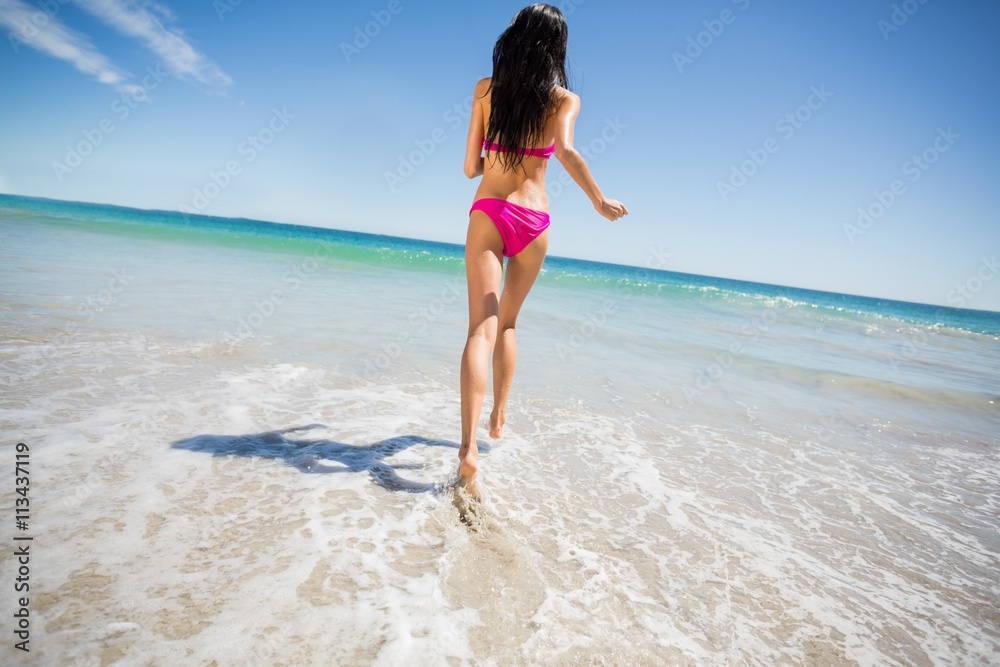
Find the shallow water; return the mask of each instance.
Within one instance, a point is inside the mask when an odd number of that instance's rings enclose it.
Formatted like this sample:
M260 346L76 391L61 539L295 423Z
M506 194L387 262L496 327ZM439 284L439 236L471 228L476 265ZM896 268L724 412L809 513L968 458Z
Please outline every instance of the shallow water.
M966 328L855 308L818 306L793 291L785 295L650 285L548 268L519 319L519 363L504 439L492 443L481 429L484 501L470 510L452 489L459 433L458 364L467 318L460 260L424 248L311 251L218 231L158 229L138 212L83 215L57 205L45 215L7 201L0 216L1 424L10 461L18 440L31 446L32 664L727 665L739 664L982 665L1000 662L1000 344L988 316L976 315ZM6 631L0 661L20 660ZM13 580L13 561L3 560L0 579Z

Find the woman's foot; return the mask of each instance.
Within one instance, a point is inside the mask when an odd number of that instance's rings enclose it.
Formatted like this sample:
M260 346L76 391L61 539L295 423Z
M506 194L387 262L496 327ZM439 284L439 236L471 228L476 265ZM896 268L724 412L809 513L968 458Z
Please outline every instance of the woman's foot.
M505 416L502 410L499 411L495 406L491 413L489 425L490 427L489 433L491 438L498 439L502 436L502 431L505 421Z
M467 446L462 446L459 453L458 485L464 487L469 496L475 499L479 499L478 484L478 451L474 448Z

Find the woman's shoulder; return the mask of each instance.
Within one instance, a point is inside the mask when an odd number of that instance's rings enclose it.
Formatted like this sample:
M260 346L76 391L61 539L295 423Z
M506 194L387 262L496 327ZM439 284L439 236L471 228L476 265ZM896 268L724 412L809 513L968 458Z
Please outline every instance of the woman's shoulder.
M566 98L574 98L578 100L579 96L574 93L567 88L559 85L555 85L554 90L557 97L561 99Z
M554 94L556 110L557 111L569 108L579 108L580 104L580 97L576 94L566 88L556 85Z
M476 84L474 92L477 98L482 97L489 91L491 85L492 77L486 77L479 80Z

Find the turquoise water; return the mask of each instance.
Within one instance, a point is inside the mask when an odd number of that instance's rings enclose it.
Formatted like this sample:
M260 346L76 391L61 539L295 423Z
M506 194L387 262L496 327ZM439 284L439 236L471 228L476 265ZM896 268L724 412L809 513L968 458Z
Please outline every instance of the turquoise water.
M253 220L192 215L163 211L141 211L131 208L0 195L0 203L10 211L19 211L53 221L63 219L75 224L82 222L93 223L113 233L131 228L133 233L180 241L187 238L197 242L212 242L250 248L270 249L288 253L314 253L316 244L329 244L331 254L345 260L377 260L380 264L417 270L437 270L463 272L463 245ZM688 294L702 298L717 298L736 303L745 303L781 297L812 307L840 312L894 318L904 322L948 327L983 334L1000 335L1000 313L896 301L674 272L648 267L637 267L550 256L545 263L546 279L568 285L621 287L679 297ZM163 234L153 234L150 228L160 228Z
M33 448L32 498L40 580L33 613L38 664L142 663L439 664L969 664L1000 662L996 609L1000 592L1000 315L550 257L518 320L518 364L504 439L493 443L480 431L485 501L470 528L450 493L459 430L458 365L468 322L461 246L289 225L0 196L0 428ZM10 581L10 559L0 564L0 578Z

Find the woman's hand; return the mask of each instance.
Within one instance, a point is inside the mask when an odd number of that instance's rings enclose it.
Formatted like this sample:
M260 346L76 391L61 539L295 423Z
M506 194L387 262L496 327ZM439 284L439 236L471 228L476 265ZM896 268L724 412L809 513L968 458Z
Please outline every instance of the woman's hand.
M595 205L595 209L604 217L613 222L628 214L627 208L620 202L616 200L606 198L602 198L599 204Z

